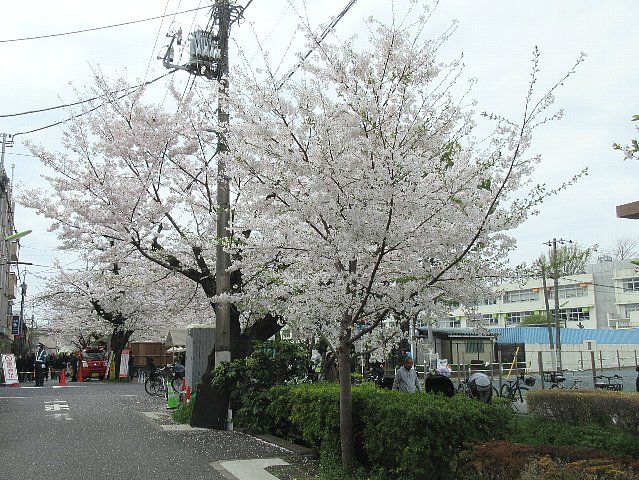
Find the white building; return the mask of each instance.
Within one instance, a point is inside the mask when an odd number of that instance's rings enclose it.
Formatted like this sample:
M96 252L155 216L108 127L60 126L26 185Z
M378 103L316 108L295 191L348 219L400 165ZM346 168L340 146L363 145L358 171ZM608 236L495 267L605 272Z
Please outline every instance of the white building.
M629 262L604 261L588 266L587 273L561 278L559 282L559 315L562 320L562 326L568 328L611 329L639 327L639 267ZM459 308L452 312L450 317L440 323L440 327L471 327L477 325L489 327L510 327L520 325L524 318L534 314L541 315L545 314L545 303L541 279L532 279L524 283L506 283L494 288L494 297L481 299L474 305ZM551 315L554 311L554 292L552 279L547 279Z

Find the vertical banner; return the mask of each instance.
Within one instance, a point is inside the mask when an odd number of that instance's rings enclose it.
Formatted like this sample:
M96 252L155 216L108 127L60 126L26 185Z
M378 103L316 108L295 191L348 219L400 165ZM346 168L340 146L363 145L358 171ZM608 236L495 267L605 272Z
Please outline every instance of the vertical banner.
M111 380L115 379L114 357L114 353L110 351L106 365L105 379L106 378L111 379Z
M13 315L12 318L12 335L17 336L21 335L20 328L20 316L18 315Z
M2 365L4 376L4 383L7 385L18 385L18 372L16 366L15 356L12 354L2 354Z
M125 349L126 350L122 350L121 357L120 367L119 372L119 378L128 378L128 372L129 364L128 366L129 361L130 351Z

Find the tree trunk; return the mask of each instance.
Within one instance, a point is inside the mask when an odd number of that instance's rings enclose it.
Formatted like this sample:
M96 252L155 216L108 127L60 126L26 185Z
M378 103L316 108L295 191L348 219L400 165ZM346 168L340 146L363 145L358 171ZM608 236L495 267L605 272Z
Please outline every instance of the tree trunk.
M212 378L212 373L215 367L215 349L209 354L207 368L202 377L202 381L197 387L197 394L193 408L190 425L193 427L208 428L222 430L226 429L226 420L229 401L229 395L211 384Z
M342 464L345 469L350 470L354 467L355 460L353 418L352 413L351 372L350 344L343 339L340 340L338 369L339 373L340 391L340 437Z
M229 402L229 395L211 384L215 367L215 349L209 354L207 367L197 388L197 394L191 420L191 426L224 430L226 426L227 411ZM266 340L274 335L281 328L276 317L268 314L243 332L240 332L240 313L232 304L231 309L231 349L232 359L246 358L253 350L253 344L255 340Z

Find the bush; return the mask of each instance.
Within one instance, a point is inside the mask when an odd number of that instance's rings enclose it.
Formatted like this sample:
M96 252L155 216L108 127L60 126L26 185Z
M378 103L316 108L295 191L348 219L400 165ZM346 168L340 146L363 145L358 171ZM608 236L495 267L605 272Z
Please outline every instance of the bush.
M352 387L356 453L360 464L375 472L381 479L385 474L394 479L449 478L448 466L452 457L472 443L506 438L512 431L512 414L508 408L480 403L459 395L451 399L437 395L421 393L413 394L382 390L369 383ZM339 386L335 384L308 384L272 389L268 414L273 434L285 435L294 440L301 440L308 445L319 449L323 464L330 458L339 458Z
M180 403L177 409L172 412L172 419L177 422L183 424L190 424L194 405L195 403L195 396L192 396L191 401Z
M522 480L536 478L554 480L638 480L639 462L628 457L613 455L586 448L553 446L534 446L514 444L509 442L493 442L485 444L479 444L459 456L456 462L456 478L460 480Z
M535 415L517 417L515 434L509 439L517 443L540 445L567 445L593 448L604 451L639 458L639 436L613 427L604 427L592 424L571 424L540 418Z
M301 346L290 342L278 341L257 342L253 351L247 358L235 360L218 366L213 372L213 385L230 394L234 416L234 422L237 426L249 428L256 431L265 431L265 421L263 416L270 401L269 390L276 385L305 380L312 369L308 352Z
M639 394L598 390L593 391L583 390L564 390L554 389L530 391L527 396L529 411L543 418L570 423L580 423L595 424L600 426L621 428L634 433L639 433Z

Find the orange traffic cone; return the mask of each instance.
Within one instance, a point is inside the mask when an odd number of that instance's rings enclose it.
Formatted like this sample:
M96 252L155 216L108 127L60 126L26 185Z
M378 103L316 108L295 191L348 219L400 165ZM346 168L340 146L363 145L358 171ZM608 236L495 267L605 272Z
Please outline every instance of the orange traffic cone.
M186 387L185 402L188 403L189 403L191 396L191 391L190 386L188 386Z
M76 378L78 382L82 382L84 381L83 376L83 371L81 365L79 365L78 368L77 375L76 373Z
M61 369L59 377L59 385L62 386L66 386L67 383L66 378L66 369L64 368L62 369Z
M183 376L182 383L180 389L181 392L185 392L187 388L185 379Z

